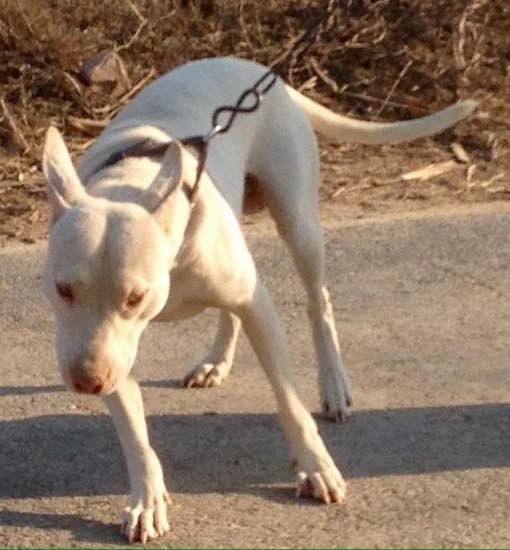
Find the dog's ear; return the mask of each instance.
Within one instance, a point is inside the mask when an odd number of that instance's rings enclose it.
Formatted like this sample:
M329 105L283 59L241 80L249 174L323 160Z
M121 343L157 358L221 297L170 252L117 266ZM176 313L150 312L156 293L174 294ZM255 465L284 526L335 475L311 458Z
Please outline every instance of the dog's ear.
M74 203L78 202L85 197L86 193L81 183L74 167L67 148L60 133L56 128L51 126L47 131L43 153L43 160L42 164L43 170L47 183L47 188L50 211L50 225L54 224L69 207Z
M183 162L182 147L179 142L173 141L169 145L161 161L160 169L149 187L143 194L140 201L141 205L152 214L163 227L166 227L169 216L171 216L171 211L176 193L181 187L183 180Z

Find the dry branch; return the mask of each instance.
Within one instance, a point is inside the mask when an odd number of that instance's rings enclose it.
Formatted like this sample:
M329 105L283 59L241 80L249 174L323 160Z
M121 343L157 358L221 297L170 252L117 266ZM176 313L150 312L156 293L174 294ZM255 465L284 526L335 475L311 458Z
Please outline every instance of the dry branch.
M4 98L0 98L0 104L3 114L3 116L9 127L12 133L13 141L21 153L25 154L30 151L30 146L28 142L18 126L15 119L9 110L5 102Z
M316 58L311 57L309 63L309 64L313 70L323 83L324 83L335 93L339 93L339 88L335 81L331 78L329 76L320 66Z
M80 132L90 136L98 136L96 135L110 123L110 119L99 120L89 119L72 116L68 116L67 119L68 124Z
M466 164L470 162L470 160L469 156L463 146L458 142L452 142L450 145L453 154L455 158L458 162Z
M139 37L144 27L148 24L148 20L143 16L134 3L130 0L125 0L128 5L133 12L139 20L139 24L134 34L130 38L127 42L116 47L115 50L117 52L130 48L136 41Z
M127 92L120 97L115 103L106 105L107 106L92 109L93 113L97 115L104 115L107 117L111 117L119 111L129 100L149 82L158 74L153 66L147 75L142 78Z
M389 92L383 102L381 106L378 110L375 115L376 117L380 115L388 104L388 103L393 95L400 82L414 61L409 60L399 74L397 78L393 84Z
M463 165L453 160L449 160L439 163L432 163L420 169L402 174L401 179L405 181L409 181L416 180L425 181L434 177L445 174L445 173L463 168Z

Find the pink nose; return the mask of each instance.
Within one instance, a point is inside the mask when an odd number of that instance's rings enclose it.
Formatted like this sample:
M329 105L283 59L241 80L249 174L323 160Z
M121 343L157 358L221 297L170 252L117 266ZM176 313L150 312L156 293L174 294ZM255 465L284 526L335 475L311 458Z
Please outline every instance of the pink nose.
M72 382L72 386L75 391L79 393L94 394L99 394L102 390L104 386L104 382L100 378L96 377L90 377L92 378L84 377L79 378L73 378Z

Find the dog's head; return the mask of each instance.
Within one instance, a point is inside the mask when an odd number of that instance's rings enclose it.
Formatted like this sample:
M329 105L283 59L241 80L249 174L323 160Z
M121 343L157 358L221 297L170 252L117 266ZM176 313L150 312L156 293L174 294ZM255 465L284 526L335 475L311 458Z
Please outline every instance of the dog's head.
M189 215L189 204L181 188L183 184L182 151L178 143L171 144L162 159L159 170L147 189L140 192L137 202L115 202L88 194L79 179L62 138L56 129L50 128L47 134L43 158L43 169L47 181L50 215L50 235L44 275L44 289L55 313L57 325L56 346L58 363L65 382L76 391L87 393L111 393L121 379L128 375L136 356L139 338L147 323L161 311L167 301L170 283L169 273L182 240Z

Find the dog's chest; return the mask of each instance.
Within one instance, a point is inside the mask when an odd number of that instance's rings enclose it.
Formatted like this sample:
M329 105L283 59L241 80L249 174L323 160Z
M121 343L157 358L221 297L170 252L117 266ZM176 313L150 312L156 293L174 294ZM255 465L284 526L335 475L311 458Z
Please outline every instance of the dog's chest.
M208 307L208 297L204 290L204 279L191 271L172 271L171 276L170 290L167 302L162 310L155 319L157 321L174 321L188 318L198 314Z

